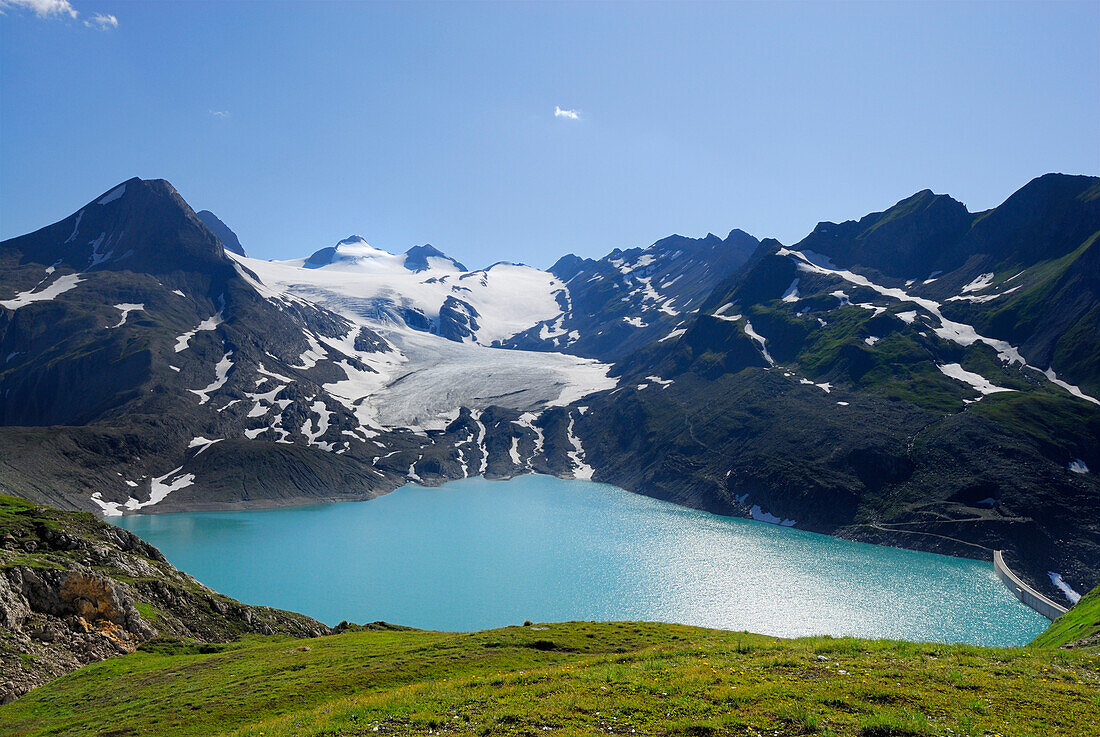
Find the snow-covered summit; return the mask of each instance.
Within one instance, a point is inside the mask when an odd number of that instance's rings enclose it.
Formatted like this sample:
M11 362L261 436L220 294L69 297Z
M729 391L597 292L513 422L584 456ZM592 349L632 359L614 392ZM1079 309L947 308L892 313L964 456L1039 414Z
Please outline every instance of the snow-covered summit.
M419 330L436 333L451 340L489 345L506 339L560 313L569 296L563 283L553 274L523 265L500 263L473 272L431 245L414 246L403 254L393 254L372 246L357 234L313 253L309 258L267 262L254 259L235 258L257 274L270 287L302 296L337 312L376 323L400 323Z
M429 244L412 247L403 254L394 254L372 246L361 235L353 235L340 241L334 246L320 249L301 262L302 267L313 269L327 268L374 273L400 273L404 271L421 272L425 271L451 273L467 271L466 267Z

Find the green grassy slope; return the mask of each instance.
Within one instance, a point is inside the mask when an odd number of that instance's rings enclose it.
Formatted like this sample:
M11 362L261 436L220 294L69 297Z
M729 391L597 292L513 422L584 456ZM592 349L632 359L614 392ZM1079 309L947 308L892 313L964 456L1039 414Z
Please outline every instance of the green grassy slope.
M1031 645L1045 647L1072 646L1077 647L1100 647L1100 587L1096 587L1087 594L1065 614L1053 622L1048 629L1033 641Z
M415 631L364 631L304 640L252 636L216 652L200 653L189 645L164 643L134 654L97 663L36 690L0 711L0 733L15 735L297 735L450 734L457 735L520 734L780 735L813 733L847 735L1074 735L1086 732L1100 707L1100 667L1095 649L1064 651L1051 648L1002 649L829 638L785 639L654 623L565 623L462 634Z

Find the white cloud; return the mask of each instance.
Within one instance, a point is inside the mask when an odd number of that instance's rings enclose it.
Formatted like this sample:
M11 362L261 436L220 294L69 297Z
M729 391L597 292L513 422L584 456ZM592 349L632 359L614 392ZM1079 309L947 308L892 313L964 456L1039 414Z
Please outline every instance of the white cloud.
M223 119L231 117L231 112L222 110L208 110L209 114L214 117Z
M118 23L117 18L111 14L105 14L97 13L89 20L84 21L84 25L91 28L97 28L100 30L107 30L110 28L118 28Z
M579 119L579 114L577 110L563 109L559 106L556 106L554 113L555 117L565 118L573 120Z
M71 18L76 18L78 13L68 0L0 0L0 8L11 7L25 8L32 11L40 17L47 17L53 15L67 15Z

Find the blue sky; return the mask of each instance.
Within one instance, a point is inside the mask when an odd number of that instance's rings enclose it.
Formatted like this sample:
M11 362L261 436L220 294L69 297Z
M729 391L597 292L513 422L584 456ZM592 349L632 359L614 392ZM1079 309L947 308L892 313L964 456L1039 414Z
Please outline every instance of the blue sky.
M119 181L135 176L169 179L195 209L211 209L234 229L251 255L275 259L303 255L355 232L391 252L428 241L472 267L508 259L545 267L567 252L596 257L616 247L644 246L670 233L723 235L733 227L795 243L819 221L856 218L925 188L951 194L976 211L992 207L1035 176L1051 171L1100 175L1100 3L798 4L441 4L138 2L103 0L0 0L0 237L16 236L62 218Z

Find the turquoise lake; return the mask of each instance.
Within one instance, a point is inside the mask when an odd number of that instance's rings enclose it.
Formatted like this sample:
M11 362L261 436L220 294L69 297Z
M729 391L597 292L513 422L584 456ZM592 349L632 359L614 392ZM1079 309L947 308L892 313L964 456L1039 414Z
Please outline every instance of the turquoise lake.
M384 621L437 630L474 630L532 621L597 620L648 620L674 622L789 637L822 634L997 645L1023 645L1044 629L1048 621L1014 599L994 575L991 563L856 543L765 523L713 515L646 498L603 484L529 475L507 481L461 480L436 488L408 486L373 501L251 511L138 515L111 519L161 549L172 563L214 589L240 600L302 612L327 623Z

